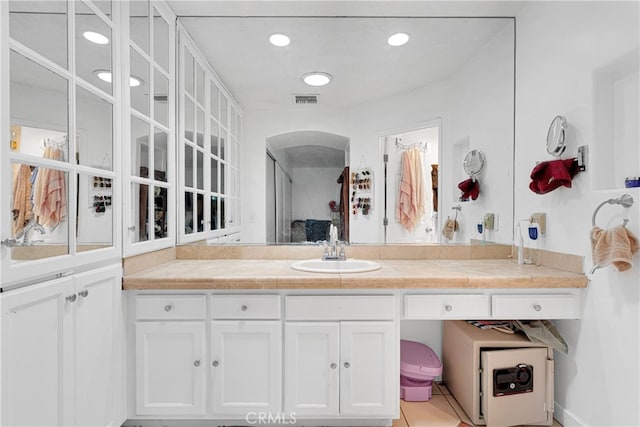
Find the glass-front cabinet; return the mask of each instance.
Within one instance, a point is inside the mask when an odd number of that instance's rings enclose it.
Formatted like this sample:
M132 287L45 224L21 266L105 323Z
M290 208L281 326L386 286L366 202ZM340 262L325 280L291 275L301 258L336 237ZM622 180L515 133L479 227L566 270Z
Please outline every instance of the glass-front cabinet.
M118 117L123 101L118 88L123 75L118 68L120 51L118 41L120 2L102 1L67 1L53 0L45 2L8 1L0 4L0 54L2 102L1 113L2 144L1 187L2 273L0 279L5 284L72 269L76 265L120 257L121 250L119 202L121 198L118 157L121 145L118 139L121 129Z
M181 213L178 223L178 241L182 243L209 238L227 238L240 232L239 213L239 159L242 121L240 107L207 63L184 29L178 26L179 48L179 142L180 196L178 201Z
M125 256L175 245L175 81L174 50L175 32L173 24L175 17L163 3L144 1L134 1L129 3L128 23L129 39L127 56L129 60L129 87L127 93L130 107L125 122L129 128L125 139L129 141L129 152L125 157L125 173L128 178L125 187L124 211L125 225Z

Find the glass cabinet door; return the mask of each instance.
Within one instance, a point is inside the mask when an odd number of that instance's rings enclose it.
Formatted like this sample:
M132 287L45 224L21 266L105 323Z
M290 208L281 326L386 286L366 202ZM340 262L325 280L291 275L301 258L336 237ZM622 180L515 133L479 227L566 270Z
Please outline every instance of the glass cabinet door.
M185 196L180 198L179 237L178 241L182 243L239 232L239 165L238 161L241 123L241 110L224 86L217 78L202 55L189 39L179 34L180 63L179 84L179 94L182 104L179 133L182 137L179 142L181 146L179 164L183 169L180 190Z
M114 18L120 9L109 1L91 2L53 0L46 2L28 2L12 1L2 8L2 23L9 25L9 40L2 44L8 51L3 52L9 63L9 73L1 79L2 98L8 98L9 111L1 123L2 132L9 135L9 143L2 146L2 204L10 208L0 216L2 220L2 284L10 284L71 269L75 266L118 256L120 240L115 232L120 210L114 207L119 201L117 171L114 158L118 149L115 136L119 131L115 118L115 112L120 102L119 91L114 90L121 76L113 69L113 59L119 50L112 40L120 21Z

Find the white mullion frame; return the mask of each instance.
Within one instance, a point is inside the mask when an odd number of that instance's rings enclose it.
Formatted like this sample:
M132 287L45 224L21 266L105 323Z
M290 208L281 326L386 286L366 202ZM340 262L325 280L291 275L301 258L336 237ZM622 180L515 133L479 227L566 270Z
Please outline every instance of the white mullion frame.
M182 24L178 22L177 26L179 47L179 72L177 77L179 88L178 93L180 110L178 132L181 134L179 152L183 157L179 159L178 165L185 167L185 161L183 152L190 144L197 147L197 134L194 138L193 144L184 138L184 100L187 96L194 104L194 133L197 133L197 106L201 105L197 100L197 88L196 63L200 61L200 65L204 70L204 85L207 90L204 96L205 136L211 124L211 118L218 124L218 142L220 147L223 130L226 134L224 142L224 161L220 155L220 150L215 156L218 162L218 186L222 177L221 165L224 164L225 174L229 173L229 150L231 133L229 124L231 119L230 112L232 105L239 116L242 111L238 103L224 85L220 78L210 66L189 35ZM194 196L194 208L197 200L196 194L202 194L202 190L197 190L197 176L194 169L193 182L194 188L187 188L184 184L184 173L179 179L178 192L183 196L179 202L182 215L178 220L179 226L178 243L185 243L212 237L217 237L241 230L234 224L233 228L223 227L221 222L223 210L221 199L225 201L225 207L234 197L227 194L228 180L225 175L225 192L213 192L210 186L210 166L205 166L203 160L204 198L206 209L202 212L206 219L210 219L210 196L217 196L217 216L216 220L220 228L216 230L212 230L210 225L208 230L186 234L184 230L184 193L191 192ZM193 96L187 93L184 85L185 57L184 53L187 49L194 58L194 91ZM218 103L218 118L212 117L210 106L210 84L215 84L219 92ZM210 150L210 141L205 140L203 144L204 152L204 160L210 161L212 154ZM222 122L221 96L226 97L226 123ZM194 230L197 230L197 210L194 210ZM197 168L197 156L193 156L194 164ZM239 205L238 205L236 217L239 218ZM239 149L235 155L239 156Z
M148 241L133 242L126 226L123 230L125 237L124 253L126 257L172 246L175 242L175 164L176 152L175 136L175 110L176 100L170 96L175 96L175 78L171 78L171 73L154 60L153 55L155 47L154 34L154 10L157 10L161 18L168 23L169 37L168 55L170 65L175 62L175 55L174 44L170 42L175 39L175 30L171 24L175 18L172 11L162 2L149 1L147 5L149 46L149 53L144 52L130 37L129 30L129 10L122 14L127 19L127 29L126 38L127 54L125 59L127 63L127 71L131 72L130 56L132 48L146 60L149 66L149 116L132 108L130 100L130 93L127 93L128 114L127 118L128 128L124 135L124 140L129 140L129 152L132 148L130 125L132 116L144 121L149 127L149 178L145 179L131 174L131 166L132 156L126 156L125 174L128 178L125 184L125 205L124 214L128 220L129 226L138 226L138 218L133 218L133 209L127 204L132 203L132 184L140 184L147 185L149 189L147 203L147 217L150 227ZM153 97L155 93L155 71L160 72L168 81L168 126L155 121L155 106ZM153 195L156 187L167 189L167 209L165 213L167 220L167 237L156 238L152 225L155 218L155 201ZM167 169L166 182L155 180L155 133L157 129L167 134ZM127 86L125 92L131 89Z
M113 29L114 25L112 20L99 8L90 0L81 0L82 2L87 7L103 21ZM111 12L113 18L114 14L115 16L113 8L114 4L118 2L117 0L112 0L112 8ZM112 40L113 38L113 32L112 34Z
M77 176L81 174L99 175L111 178L114 182L112 204L118 207L117 185L118 169L115 161L112 172L76 164L75 154L77 149L76 111L77 107L76 96L78 85L110 103L113 109L112 130L112 146L115 158L118 153L119 103L115 94L119 78L116 45L112 44L113 83L114 95L110 95L75 75L76 65L75 38L75 4L73 0L69 0L66 5L67 21L67 68L60 66L32 49L9 37L9 9L8 2L0 2L0 17L2 21L1 70L4 77L1 82L3 93L9 93L10 78L9 55L13 51L65 80L67 84L67 162L61 162L12 152L4 143L2 150L3 165L7 170L2 170L3 188L8 189L11 183L10 165L14 163L23 163L61 170L67 174L67 240L68 254L20 262L12 262L10 250L2 250L2 276L0 280L4 284L16 284L22 281L50 277L55 274L72 271L79 266L103 262L120 257L120 240L118 236L119 215L114 209L112 245L106 248L77 253L76 218L80 208L73 196L78 193ZM0 131L7 132L11 121L8 96L2 96L2 111ZM122 20L115 20L106 22L112 30L112 39L117 36L117 29ZM118 11L117 2L113 2L112 14L115 18ZM2 190L4 200L11 198L11 191ZM3 226L9 225L9 220L0 214ZM93 5L85 4L93 11Z
M68 2L67 16L68 20L67 46L68 52L68 66L71 78L70 80L71 84L68 91L69 106L68 113L69 130L67 138L68 148L68 161L70 165L77 166L75 156L77 152L77 139L76 116L77 103L76 88L76 61L75 40L76 28L75 24L76 18L75 9L76 2ZM67 209L68 230L69 254L75 256L77 252L76 232L77 228L77 216L79 212L79 207L76 202L77 198L73 197L73 202L71 202L72 196L78 193L76 174L73 166L73 176L69 176L67 186L67 206L75 207L75 209Z

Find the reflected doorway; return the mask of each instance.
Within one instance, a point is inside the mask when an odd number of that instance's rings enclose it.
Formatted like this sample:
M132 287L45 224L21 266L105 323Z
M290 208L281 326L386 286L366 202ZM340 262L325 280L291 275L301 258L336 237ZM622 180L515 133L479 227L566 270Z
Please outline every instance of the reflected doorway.
M348 180L349 146L349 137L318 131L297 131L277 135L267 138L266 175L266 243L283 243L314 244L318 241L327 240L330 225L335 225L339 231L339 239L348 241L349 229L349 184Z
M435 120L415 129L395 133L383 137L383 149L387 155L385 181L385 218L387 218L385 229L385 243L439 243L440 229L438 188L441 171L439 171L439 144L441 140L441 120ZM410 167L410 172L403 172L403 159L406 154L407 160L404 165ZM411 199L408 205L406 199L401 202L401 192L403 197ZM418 196L411 196L415 190L419 192ZM420 172L416 177L416 170Z

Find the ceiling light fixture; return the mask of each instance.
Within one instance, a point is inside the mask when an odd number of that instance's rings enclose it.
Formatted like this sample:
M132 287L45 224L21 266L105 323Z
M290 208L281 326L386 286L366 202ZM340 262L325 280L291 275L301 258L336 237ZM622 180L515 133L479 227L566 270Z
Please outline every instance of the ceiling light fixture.
M391 35L388 39L388 44L395 47L400 46L401 46L407 43L409 39L410 38L408 34L404 33L398 33Z
M311 72L303 75L302 79L306 85L317 87L324 86L331 82L332 78L331 74L324 72Z
M83 34L84 38L93 43L101 45L105 45L109 43L109 39L105 36L102 34L92 31L85 31Z
M93 72L99 79L104 81L108 83L112 83L112 73L107 70L97 70ZM139 78L135 76L130 76L130 81L129 83L130 87L137 87L142 85L143 81Z
M290 38L284 34L278 34L272 34L269 38L270 43L275 46L279 47L283 47L289 45L290 43Z

